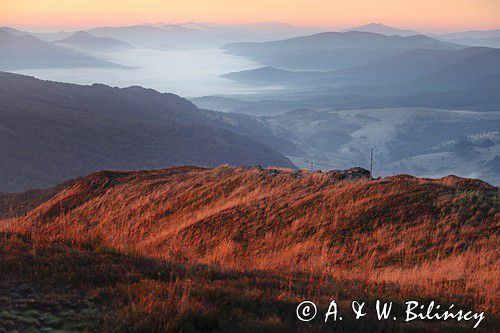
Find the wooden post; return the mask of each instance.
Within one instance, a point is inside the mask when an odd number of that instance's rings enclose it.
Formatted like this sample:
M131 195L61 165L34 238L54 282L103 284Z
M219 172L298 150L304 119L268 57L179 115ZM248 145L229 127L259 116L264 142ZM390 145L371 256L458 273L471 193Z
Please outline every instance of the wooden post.
M370 159L370 177L373 178L373 148L371 148Z

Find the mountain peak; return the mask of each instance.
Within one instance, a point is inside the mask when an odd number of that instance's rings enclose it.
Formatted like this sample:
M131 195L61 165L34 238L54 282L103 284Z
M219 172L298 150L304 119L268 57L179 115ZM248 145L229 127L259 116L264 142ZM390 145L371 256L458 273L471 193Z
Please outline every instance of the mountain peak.
M84 31L77 31L71 36L76 37L97 37L93 35L88 32Z
M415 35L420 35L422 34L414 30L404 30L399 28L388 26L378 22L373 22L368 24L364 25L343 30L343 32L354 31L368 32L381 34L390 36L395 35L401 36L403 37Z
M372 23L367 24L362 27L389 27L381 23L376 22L372 22Z

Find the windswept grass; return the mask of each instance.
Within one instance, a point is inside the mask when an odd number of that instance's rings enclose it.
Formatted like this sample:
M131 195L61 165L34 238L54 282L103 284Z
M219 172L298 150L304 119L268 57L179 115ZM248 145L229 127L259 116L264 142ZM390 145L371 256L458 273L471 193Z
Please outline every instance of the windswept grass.
M6 281L25 280L29 283L48 281L51 277L94 295L102 306L101 327L106 330L160 331L233 330L324 330L319 322L310 326L300 326L294 316L295 306L305 298L317 299L324 308L334 298L346 303L352 299L433 299L447 303L455 302L468 308L488 312L490 329L494 329L498 312L500 271L498 251L499 203L498 189L482 182L454 177L433 180L402 176L371 181L360 169L345 173L312 173L273 169L221 167L214 169L184 167L163 170L135 172L100 172L69 184L52 197L22 217L11 218L1 223L2 274ZM348 320L342 324L344 329L363 329L362 323ZM389 323L389 327L401 329L396 323Z

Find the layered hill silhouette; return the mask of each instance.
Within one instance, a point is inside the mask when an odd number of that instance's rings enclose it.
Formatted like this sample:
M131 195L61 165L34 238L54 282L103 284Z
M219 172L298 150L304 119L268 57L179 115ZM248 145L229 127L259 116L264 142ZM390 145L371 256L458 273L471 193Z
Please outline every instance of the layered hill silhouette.
M67 31L49 32L34 32L21 30L6 26L2 26L4 27L0 27L0 31L8 32L8 33L19 36L23 36L28 35L36 38L43 41L50 42L70 37L74 32Z
M327 32L283 40L258 43L252 42L226 44L223 48L230 54L249 57L266 65L285 69L300 70L334 70L376 61L402 52L421 48L443 50L457 50L466 47L455 44L441 41L422 35L409 36L405 37L397 36L388 36L374 33L354 31L347 32Z
M429 36L440 40L473 47L489 47L500 48L500 29L494 29L491 30L462 31L458 32L439 34L426 34ZM379 23L370 23L365 25L350 28L343 30L343 32L352 31L356 31L376 33L391 36L395 35L400 36L422 35L423 33L414 30L402 29L395 27L389 26Z
M450 176L439 179L421 179L406 175L374 180L366 170L360 168L322 173L269 168L224 166L216 168L183 167L146 171L103 171L62 184L55 188L0 196L0 235L3 240L0 279L2 300L9 302L14 325L24 325L25 309L44 309L42 304L59 304L69 299L74 304L72 318L81 318L80 326L100 330L99 326L147 331L197 327L196 331L248 331L256 328L274 331L303 331L295 315L295 307L301 300L312 297L325 310L333 296L344 309L355 299L385 299L401 303L409 299L432 300L440 304L454 303L461 308L487 312L481 328L494 331L498 316L496 304L498 261L495 233L498 223L498 189L481 181ZM407 323L401 320L382 323L369 314L361 324L346 313L339 327L350 332L369 329L414 330L471 329L471 322L454 323L434 321ZM56 318L59 326L73 325L60 311L50 310L50 317L35 314L38 327L53 327ZM332 330L318 321L311 327L320 332ZM29 305L23 304L21 298L38 295ZM14 288L7 281L15 281L20 287ZM79 290L78 296L71 292L73 287ZM394 314L402 315L398 306ZM102 310L87 311L89 307Z
M113 52L129 50L135 48L128 43L116 39L110 38L104 38L95 36L87 32L83 31L79 31L68 37L63 39L57 40L53 43L57 44L87 51L106 52Z
M0 31L12 34L12 35L21 36L25 35L29 35L29 33L24 31L9 27L5 26L1 27L0 26Z
M496 92L500 83L500 50L495 48L479 47L468 47L460 49L433 49L423 48L402 51L380 59L366 62L354 57L349 59L351 65L341 69L324 71L296 70L288 70L272 67L267 67L225 74L224 78L254 86L267 85L282 85L290 88L290 98L296 99L296 90L307 91L310 97L294 102L294 107L309 107L310 102L336 108L397 107L423 107L453 109L465 109L477 111L496 111L499 97ZM314 58L301 63L306 67L314 63ZM273 96L261 98L272 103ZM272 110L272 107L263 108L260 104L258 110Z
M475 78L467 79L468 75L464 73L461 79L462 84L469 85L478 81L477 77L482 78L489 74L498 72L498 66L499 60L486 63L482 61L481 57L498 58L498 51L490 48L481 48L467 48L460 50L443 50L421 49L406 51L400 54L375 62L360 66L356 66L343 69L330 73L330 80L337 78L342 78L352 84L362 85L361 82L372 85L391 82L391 83L420 78L434 73L447 67L468 59L469 65L461 69L455 68L458 76L466 70L470 70L476 73ZM445 75L442 79L448 79L449 75ZM418 89L418 85L414 85L415 89Z
M236 134L230 130L231 126L217 118L217 114L201 111L190 102L173 94L165 94L139 87L120 89L98 84L87 86L51 82L9 73L0 73L0 116L2 120L0 127L0 171L0 192L15 191L30 188L46 187L77 176L104 169L143 169L188 164L207 166L215 166L226 163L237 165L269 165L293 167L292 163L281 154L254 139Z
M439 38L456 43L464 45L473 46L484 46L491 47L500 48L500 29L495 29L493 30L487 30L467 31L451 33L440 35Z
M279 23L233 24L228 24L224 25L220 24L209 23L187 22L189 23L175 24L139 25L116 27L98 27L90 29L87 32L97 36L111 38L125 41L137 47L159 48L196 47L219 47L227 42L248 41L260 41L280 39L320 32L319 28L297 27Z
M96 67L124 67L117 64L80 52L40 40L30 35L25 35L20 32L13 34L4 30L0 30L0 44L2 48L0 55L0 70L15 70L45 68Z
M290 71L269 67L230 73L222 76L236 81L253 84L278 83L299 84L306 86L336 86L345 87L344 92L356 91L358 93L366 92L366 86L378 86L386 84L398 84L393 86L383 88L386 94L400 93L401 85L406 86L406 91L415 93L421 90L441 91L459 87L468 87L479 84L487 77L495 74L500 73L500 54L498 49L482 47L472 47L459 50L417 49L402 52L386 58L357 66L353 66L333 71L320 72L308 71Z

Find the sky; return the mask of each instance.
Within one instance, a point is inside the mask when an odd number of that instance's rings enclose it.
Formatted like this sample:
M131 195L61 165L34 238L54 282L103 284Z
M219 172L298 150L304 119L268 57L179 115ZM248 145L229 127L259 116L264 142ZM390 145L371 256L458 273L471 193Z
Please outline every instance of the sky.
M68 29L139 24L144 23L178 23L194 21L198 22L233 23L279 22L303 26L313 26L333 28L344 28L374 22L379 22L389 25L431 32L440 32L466 30L482 30L500 28L500 0L355 0L0 0L0 26L46 30Z

